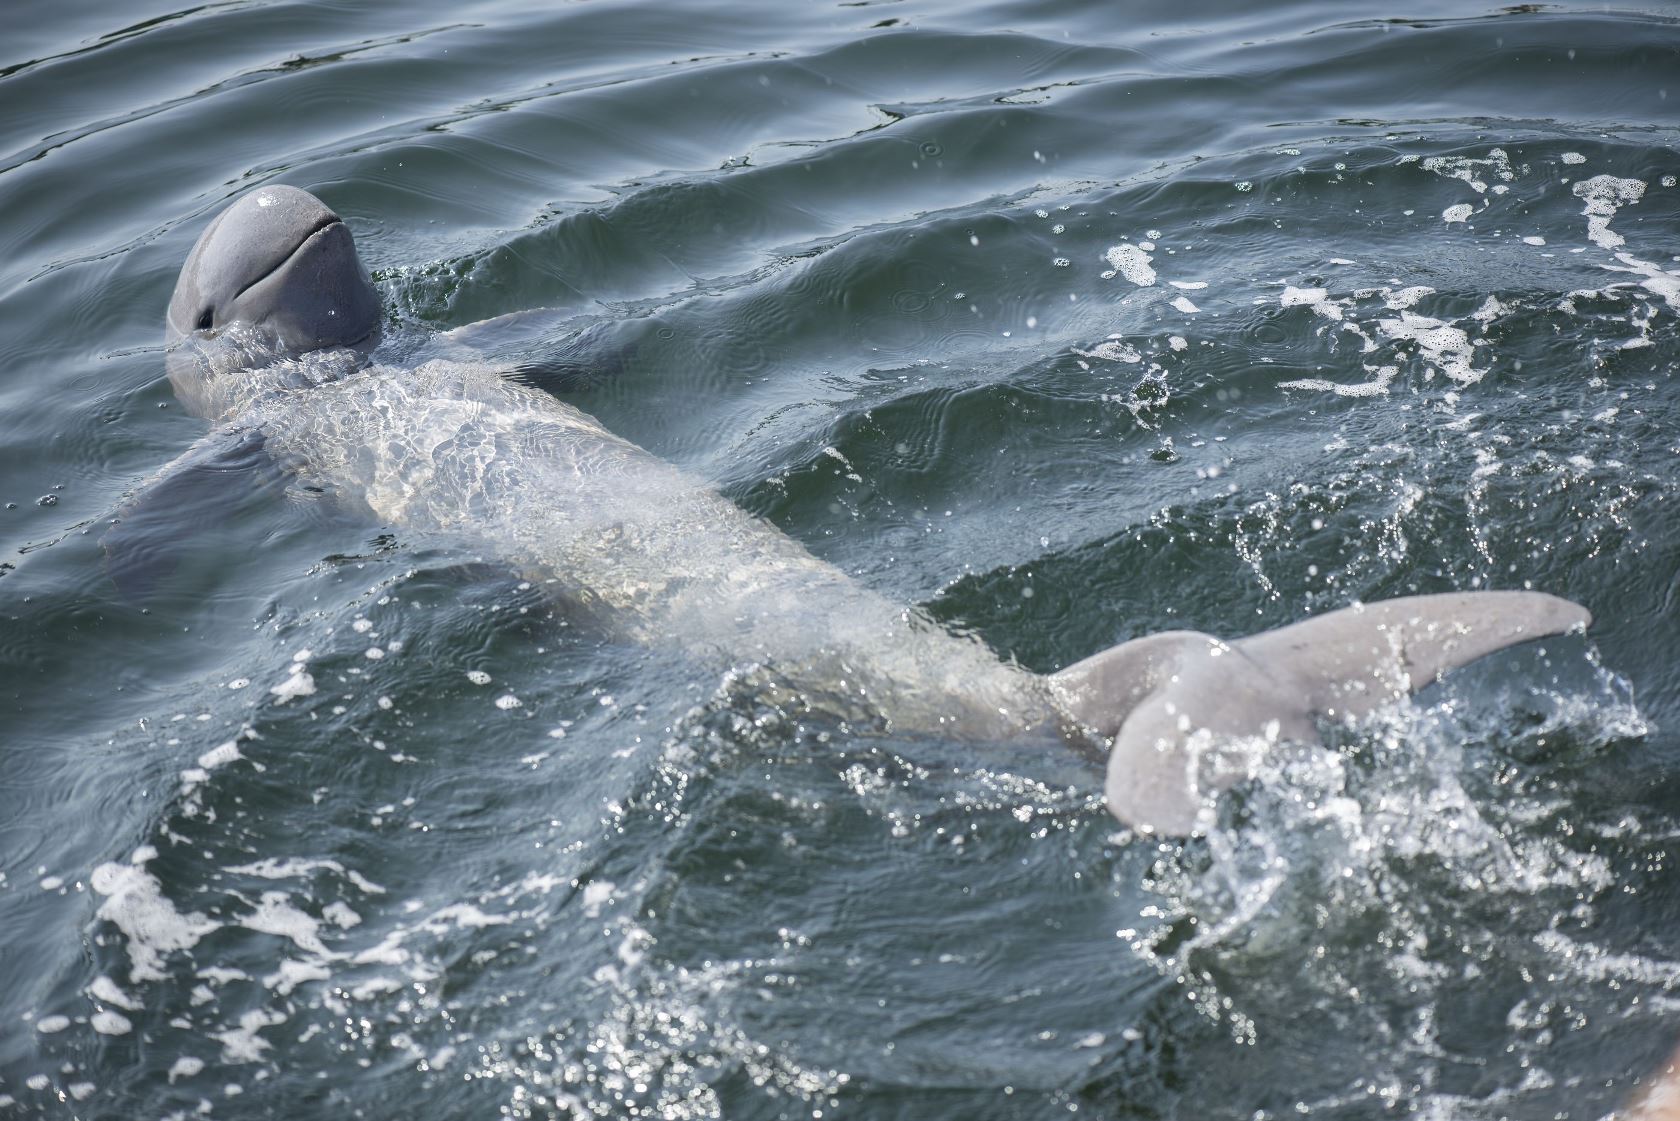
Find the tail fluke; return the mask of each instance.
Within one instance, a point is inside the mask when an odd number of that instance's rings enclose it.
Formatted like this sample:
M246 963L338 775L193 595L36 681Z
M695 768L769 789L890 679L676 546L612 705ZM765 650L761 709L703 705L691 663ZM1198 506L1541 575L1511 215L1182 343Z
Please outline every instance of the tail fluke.
M1081 736L1110 744L1105 788L1110 810L1127 825L1172 834L1192 832L1207 789L1222 789L1246 776L1252 747L1280 740L1316 741L1318 718L1357 718L1431 683L1442 674L1504 647L1590 625L1590 612L1564 599L1534 592L1476 592L1409 597L1347 608L1232 642L1193 632L1168 632L1125 643L1051 675L1051 689Z
M1327 716L1356 718L1431 683L1441 675L1508 646L1585 627L1591 624L1591 613L1573 602L1535 591L1451 593L1410 597L1350 607L1243 639L1235 644L1245 655L1265 665L1283 667L1298 680L1313 711Z

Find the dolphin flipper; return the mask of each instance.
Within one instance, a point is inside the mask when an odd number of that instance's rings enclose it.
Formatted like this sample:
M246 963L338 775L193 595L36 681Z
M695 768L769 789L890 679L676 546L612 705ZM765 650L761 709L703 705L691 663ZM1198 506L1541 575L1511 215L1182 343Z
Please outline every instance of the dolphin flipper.
M1111 813L1129 825L1177 835L1191 832L1204 802L1204 786L1219 790L1247 776L1248 750L1280 739L1316 742L1319 718L1355 719L1427 685L1444 673L1507 646L1588 626L1591 613L1567 600L1535 592L1475 592L1409 597L1347 608L1232 642L1193 632L1169 632L1122 644L1050 676L1052 692L1082 729L1110 744L1105 788Z
M106 554L106 572L124 598L133 603L150 597L180 565L185 551L205 549L202 531L209 511L224 510L230 502L244 502L273 486L284 486L284 477L265 451L262 432L250 429L221 430L201 440L139 485L114 514L112 527L99 541ZM239 476L255 476L258 486L239 481Z

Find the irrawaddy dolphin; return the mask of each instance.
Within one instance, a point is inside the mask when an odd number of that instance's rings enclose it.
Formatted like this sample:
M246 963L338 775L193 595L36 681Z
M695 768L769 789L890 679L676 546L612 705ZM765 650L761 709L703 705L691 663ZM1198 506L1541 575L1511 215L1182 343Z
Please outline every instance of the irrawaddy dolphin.
M727 667L753 666L767 688L796 693L858 725L990 742L1057 736L1106 760L1106 801L1117 819L1142 829L1192 832L1214 789L1238 780L1252 748L1277 740L1315 741L1321 722L1357 718L1476 658L1513 644L1589 625L1586 609L1554 596L1528 591L1448 593L1353 606L1242 639L1169 631L1124 643L1045 676L1004 661L975 638L949 634L920 611L881 597L682 471L607 431L592 417L487 365L444 360L401 369L369 362L382 323L380 301L340 217L303 189L268 185L240 197L203 231L182 270L168 310L169 375L181 401L217 426L207 441L255 449L299 484L417 540L464 543L542 581L617 634L654 644L678 643Z

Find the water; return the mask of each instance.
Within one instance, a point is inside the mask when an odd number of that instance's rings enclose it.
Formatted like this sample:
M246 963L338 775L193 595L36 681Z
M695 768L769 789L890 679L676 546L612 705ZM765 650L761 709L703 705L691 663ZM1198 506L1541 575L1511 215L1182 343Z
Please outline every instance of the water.
M1680 30L1671 7L1148 3L866 4L332 5L11 7L0 76L0 1116L35 1117L503 1116L1597 1118L1615 1109L1680 1035L1680 903L1669 853L1680 830L1676 481L1680 291ZM163 380L162 316L175 272L208 216L258 182L310 187L350 220L390 312L384 358L419 361L454 327L469 344L703 479L866 583L1040 671L1171 626L1243 634L1362 598L1529 584L1590 605L1593 630L1491 658L1316 751L1283 751L1225 805L1213 834L1183 845L1126 835L1100 807L1100 775L1070 753L848 735L819 716L795 719L689 652L616 642L473 549L439 550L345 514L250 466L168 499L139 533L109 533L152 474L203 436Z

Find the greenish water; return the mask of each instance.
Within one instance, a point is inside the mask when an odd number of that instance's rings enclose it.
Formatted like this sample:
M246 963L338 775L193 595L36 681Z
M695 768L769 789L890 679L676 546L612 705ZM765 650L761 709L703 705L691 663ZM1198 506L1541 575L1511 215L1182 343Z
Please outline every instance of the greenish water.
M1680 1037L1680 682L1677 677L1680 229L1680 27L1672 7L902 1L898 3L459 5L14 5L0 21L0 1105L0 1117L616 1117L1593 1118L1612 1112ZM106 533L150 475L205 434L163 380L162 310L192 239L229 198L266 181L311 188L349 220L389 308L385 360L427 357L441 331L504 315L474 345L760 515L860 580L1041 671L1162 628L1241 634L1363 599L1449 589L1536 586L1590 606L1592 631L1489 658L1321 750L1284 752L1225 804L1213 833L1181 845L1127 835L1101 807L1101 775L1072 753L922 739L851 738L819 721L796 726L684 651L626 645L563 612L488 556L435 550L240 470L188 497L141 542L147 585L119 591Z

